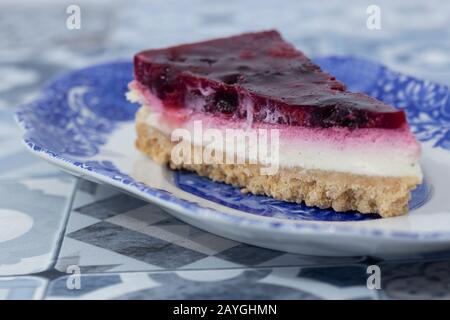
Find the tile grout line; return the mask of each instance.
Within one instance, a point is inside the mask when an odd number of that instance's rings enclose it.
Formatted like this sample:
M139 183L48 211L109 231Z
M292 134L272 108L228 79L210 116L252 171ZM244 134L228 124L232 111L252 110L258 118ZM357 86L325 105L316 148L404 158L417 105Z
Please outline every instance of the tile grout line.
M57 262L57 259L59 256L66 232L68 225L69 220L76 193L80 184L80 178L76 177L76 180L73 187L72 188L70 196L68 199L68 202L66 206L63 210L65 213L64 219L62 223L63 223L63 227L61 231L60 232L58 239L56 243L56 248L52 256L51 261L47 270L52 269L54 268Z
M318 266L312 265L299 265L301 264L283 265L253 266L239 266L233 267L211 268L206 269L196 268L177 269L145 270L123 271L90 272L82 273L82 276L99 276L116 274L143 273L152 273L150 274L159 273L190 272L196 271L200 272L206 271L215 271L242 270L259 270L281 268L325 268L346 266L353 265L358 265L364 266L364 264L356 263L343 264L345 265L336 264L322 265Z
M80 178L75 176L75 182L72 188L71 192L66 208L64 208L65 216L64 215L63 227L56 243L56 247L50 261L49 265L45 271L54 270L58 260L61 250L65 236L71 214L72 208L77 191L80 184ZM51 279L45 279L47 280L39 300L45 300L48 292L49 286L51 282Z

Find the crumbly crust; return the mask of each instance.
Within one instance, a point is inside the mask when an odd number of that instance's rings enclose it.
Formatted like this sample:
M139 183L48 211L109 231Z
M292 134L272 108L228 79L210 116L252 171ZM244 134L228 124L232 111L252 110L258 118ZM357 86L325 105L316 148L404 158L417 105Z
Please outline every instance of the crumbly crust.
M398 216L407 213L411 190L415 188L421 181L415 177L388 177L359 175L341 172L318 170L310 170L299 167L291 168L280 168L275 175L260 175L261 166L256 164L175 164L171 159L171 151L175 143L171 142L169 137L157 129L146 124L144 120L148 112L145 106L138 111L136 125L137 135L136 146L139 150L159 164L168 165L173 169L184 169L192 171L216 181L224 182L242 188L243 192L266 195L281 200L299 203L303 202L309 206L316 206L320 208L332 208L337 211L345 211L354 210L364 213L377 213L384 217Z

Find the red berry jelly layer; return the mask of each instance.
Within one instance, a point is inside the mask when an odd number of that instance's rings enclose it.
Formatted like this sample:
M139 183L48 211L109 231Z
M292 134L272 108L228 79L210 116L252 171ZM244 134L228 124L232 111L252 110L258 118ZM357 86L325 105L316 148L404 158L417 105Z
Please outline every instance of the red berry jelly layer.
M285 41L277 31L256 32L202 42L140 52L134 58L134 70L136 80L162 101L165 108L190 108L199 111L233 119L250 119L255 122L311 127L386 128L400 128L406 124L405 113L364 94L347 92L344 84L322 70L301 52Z

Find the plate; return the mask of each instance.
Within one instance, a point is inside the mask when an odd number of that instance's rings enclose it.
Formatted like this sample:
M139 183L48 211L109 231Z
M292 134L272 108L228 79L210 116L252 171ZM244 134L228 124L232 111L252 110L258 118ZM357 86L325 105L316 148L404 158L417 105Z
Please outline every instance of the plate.
M328 256L372 255L382 257L408 255L450 249L450 91L447 87L394 72L379 64L352 57L323 57L314 59L323 69L332 73L353 91L362 91L406 111L411 128L421 142L423 150L422 165L426 181L413 192L410 213L405 216L382 219L375 215L364 215L354 212L342 213L283 202L267 197L241 193L239 189L203 178L193 173L172 171L156 164L139 153L134 147L134 115L138 106L125 100L126 85L132 79L132 64L126 60L98 65L64 74L46 86L37 99L21 108L16 114L16 118L23 130L23 142L32 153L77 176L110 185L160 206L177 218L204 230L231 239L267 248L302 254Z

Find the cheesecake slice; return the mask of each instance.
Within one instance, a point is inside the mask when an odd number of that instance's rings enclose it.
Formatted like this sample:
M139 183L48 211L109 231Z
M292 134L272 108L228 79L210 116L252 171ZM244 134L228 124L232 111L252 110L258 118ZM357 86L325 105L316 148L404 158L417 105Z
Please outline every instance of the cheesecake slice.
M342 211L354 210L364 213L379 213L383 218L407 213L411 190L423 181L419 163L420 146L407 124L405 113L367 95L347 91L345 85L329 74L324 72L301 52L288 43L275 31L265 31L160 49L146 50L134 56L134 80L129 85L128 99L142 105L136 116L137 148L152 159L171 168L192 170L203 176L240 187L243 191L270 196L278 199Z

